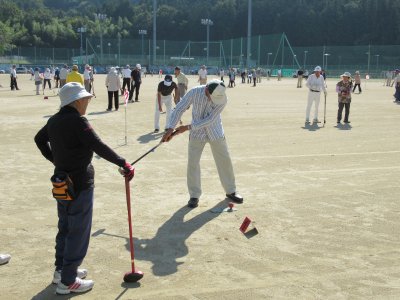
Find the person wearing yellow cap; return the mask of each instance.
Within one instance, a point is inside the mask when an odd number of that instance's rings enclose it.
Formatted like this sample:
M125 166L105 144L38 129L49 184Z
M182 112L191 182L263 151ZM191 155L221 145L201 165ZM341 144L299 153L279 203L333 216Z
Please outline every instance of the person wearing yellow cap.
M82 74L79 73L79 69L77 65L73 65L72 68L71 72L69 73L68 74L66 78L66 83L72 82L76 82L82 84L80 85L84 85L84 79L82 75Z

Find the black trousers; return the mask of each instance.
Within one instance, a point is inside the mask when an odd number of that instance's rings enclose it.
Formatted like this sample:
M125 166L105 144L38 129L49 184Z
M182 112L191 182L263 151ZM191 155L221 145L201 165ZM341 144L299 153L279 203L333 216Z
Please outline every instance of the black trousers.
M113 96L114 98L115 111L119 109L119 91L108 91L108 109L111 110L113 105L112 106Z
M19 89L17 83L17 81L15 77L10 76L10 84L11 90L12 90L16 89L17 91Z
M344 107L345 109L345 113L344 122L348 122L349 115L350 111L350 103L339 103L338 113L337 117L337 121L340 122L342 118L342 113Z
M46 87L46 83L48 83L49 87L50 90L51 88L51 80L49 79L44 79L44 82L43 89L47 88Z
M130 81L131 83L131 78L123 78L122 91L123 94L126 86L128 90L129 93L131 88Z
M255 76L253 79L253 86L256 86L257 79Z
M359 84L355 84L353 88L353 93L358 85L358 90L360 94L362 92L361 87L361 85Z
M141 83L137 82L133 82L133 85L132 83L129 97L129 100L132 100L132 98L135 91L135 100L138 100L139 92Z

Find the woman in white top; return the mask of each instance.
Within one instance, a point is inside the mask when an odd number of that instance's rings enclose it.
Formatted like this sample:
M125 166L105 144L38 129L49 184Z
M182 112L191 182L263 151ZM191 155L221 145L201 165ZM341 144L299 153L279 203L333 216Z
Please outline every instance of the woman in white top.
M46 68L45 72L44 73L44 78L43 91L43 93L46 87L46 83L48 83L50 91L51 89L51 82L52 74L49 68Z
M108 107L107 111L111 111L112 109L112 100L114 96L114 100L115 110L118 111L119 105L118 92L121 88L121 84L120 79L116 70L113 66L111 69L110 67L110 72L107 74L105 84L108 90Z
M39 69L37 68L35 68L33 75L34 76L34 80L36 87L36 95L39 95L40 86L42 83L42 79L43 79L40 73L39 74Z

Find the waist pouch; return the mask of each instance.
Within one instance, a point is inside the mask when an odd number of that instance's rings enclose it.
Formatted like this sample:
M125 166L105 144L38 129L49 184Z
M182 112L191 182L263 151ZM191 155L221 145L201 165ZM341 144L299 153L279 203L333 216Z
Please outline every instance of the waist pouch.
M73 183L67 173L65 172L59 171L61 172L57 172L51 177L51 181L53 186L52 193L54 198L58 200L65 200L70 201L74 199L75 198L73 186Z

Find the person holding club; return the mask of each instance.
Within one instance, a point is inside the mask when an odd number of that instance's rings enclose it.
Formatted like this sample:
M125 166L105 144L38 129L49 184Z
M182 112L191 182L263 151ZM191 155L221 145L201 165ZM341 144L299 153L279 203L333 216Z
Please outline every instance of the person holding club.
M168 125L170 117L172 106L172 92L174 92L174 102L177 104L180 98L177 84L173 80L172 75L166 75L163 81L158 84L157 93L157 97L155 111L154 127L155 127L154 133L158 133L160 129L160 113L163 112L162 105L163 103L166 107L166 126Z
M336 91L338 94L338 105L337 124L340 124L342 117L343 108L345 108L345 112L344 123L350 123L349 118L350 108L351 98L352 88L351 75L349 72L345 72L345 73L341 75L342 80L336 84Z
M61 103L59 112L52 116L47 123L35 136L35 141L43 156L55 166L54 174L51 179L53 186L53 197L57 200L58 222L58 232L56 237L55 270L52 282L57 284L56 293L61 294L80 293L90 290L95 283L91 280L83 280L87 275L87 269L78 269L86 255L89 243L92 220L94 183L94 169L91 162L94 152L106 160L120 167L120 172L125 176L126 180L131 180L134 175L134 169L126 160L115 153L112 149L102 142L85 117L87 107L93 95L87 92L82 84L74 82L64 84L59 93Z
M323 77L321 74L321 68L322 67L318 66L314 68L314 73L309 76L307 80L306 85L309 89L308 97L308 101L306 109L306 117L305 124L308 125L310 124L310 113L312 105L314 104L315 110L313 121L313 124L321 123L318 119L318 111L320 99L321 91L323 91L326 98L327 92L325 82Z
M189 143L189 152L187 171L187 182L190 198L187 205L192 209L198 206L199 199L202 193L201 187L200 166L200 161L203 150L207 143L210 145L217 168L220 180L228 198L237 203L243 203L243 197L237 193L233 167L227 145L220 115L227 103L226 88L223 82L219 80L212 80L208 84L192 88L181 100L172 112L167 131L162 138L162 142L169 142L176 133L183 133L190 130ZM181 125L174 131L174 129L189 106L192 106L192 122L188 125Z

